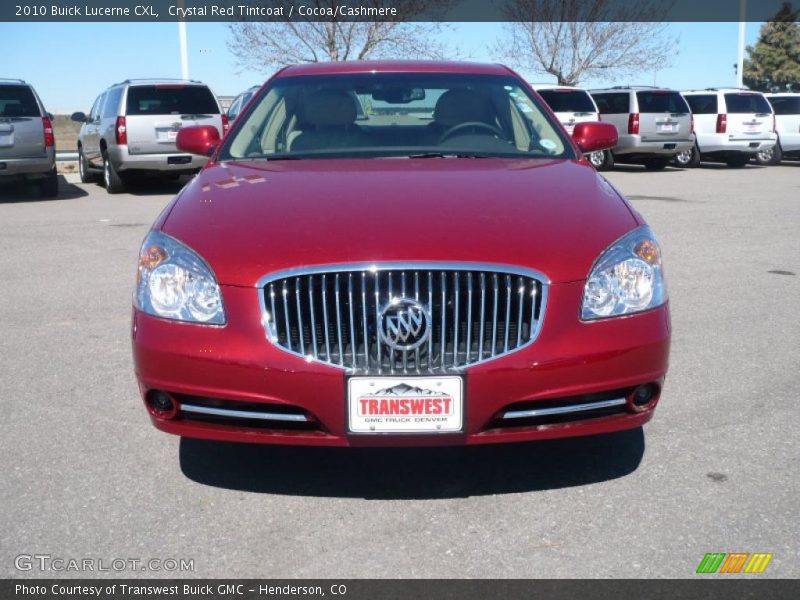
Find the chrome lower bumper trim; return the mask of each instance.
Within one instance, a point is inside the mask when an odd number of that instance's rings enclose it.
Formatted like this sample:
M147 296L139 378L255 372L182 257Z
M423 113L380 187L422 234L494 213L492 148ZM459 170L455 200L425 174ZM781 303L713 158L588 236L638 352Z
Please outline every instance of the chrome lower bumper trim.
M272 421L307 422L308 418L302 414L294 414L261 412L223 409L186 404L181 404L180 409L185 412L232 418L249 419L254 419Z
M565 414L577 412L581 412L624 405L627 402L625 398L614 399L589 403L577 404L559 407L538 409L507 411L503 416L504 419L526 418Z

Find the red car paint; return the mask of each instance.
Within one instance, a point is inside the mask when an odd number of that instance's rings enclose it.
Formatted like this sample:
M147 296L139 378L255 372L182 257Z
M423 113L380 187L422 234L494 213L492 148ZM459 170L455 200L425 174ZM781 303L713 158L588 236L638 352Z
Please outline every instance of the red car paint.
M214 158L163 212L153 226L195 250L211 266L220 284L227 317L224 328L163 320L133 309L133 346L136 374L143 397L151 390L164 390L177 399L181 394L299 409L312 420L314 428L296 429L202 422L150 410L152 424L164 431L190 437L244 442L344 446L480 444L596 434L641 426L651 418L667 371L670 331L668 304L634 315L584 322L579 319L584 284L593 262L612 242L644 222L616 191L584 159L380 160L361 159L219 162ZM456 434L355 435L347 431L346 375L341 368L304 360L273 345L266 337L260 314L258 281L267 274L297 267L398 262L490 263L534 269L548 278L548 300L541 330L534 343L517 351L464 369L464 432ZM629 401L623 412L541 424L501 424L499 418L509 406L604 393L624 389ZM278 73L275 77L379 71L511 74L505 67L464 63L380 62L295 66ZM650 384L656 393L645 407L632 404L633 389ZM403 232L402 244L391 232Z

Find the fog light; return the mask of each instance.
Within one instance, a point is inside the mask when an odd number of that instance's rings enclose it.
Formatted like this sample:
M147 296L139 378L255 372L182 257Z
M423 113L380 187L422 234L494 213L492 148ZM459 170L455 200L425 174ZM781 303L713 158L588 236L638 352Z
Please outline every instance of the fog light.
M651 384L638 387L635 391L633 397L633 403L637 406L641 407L647 405L655 396L657 392L657 387Z
M171 396L165 392L156 390L153 390L147 393L147 404L153 414L161 418L173 418L177 413L177 407Z

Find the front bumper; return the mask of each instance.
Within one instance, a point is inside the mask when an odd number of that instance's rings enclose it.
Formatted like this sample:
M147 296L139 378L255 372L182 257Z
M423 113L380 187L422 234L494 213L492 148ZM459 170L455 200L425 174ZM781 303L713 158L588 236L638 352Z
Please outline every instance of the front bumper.
M53 170L55 166L55 154L52 149L48 149L46 156L27 158L0 158L0 177L27 176L40 176L49 175Z
M140 171L155 172L197 172L208 162L208 157L183 153L131 154L127 145L116 145L108 148L109 159L118 172Z
M628 404L616 412L594 415L575 413L572 418L543 422L522 419L502 420L505 411L552 405L554 399L588 398L652 383L659 391L667 370L670 334L669 314L667 305L638 315L584 323L577 318L583 282L550 285L547 313L539 336L532 345L497 359L465 369L464 432L455 434L396 435L348 434L346 412L346 375L341 369L307 361L273 346L266 338L259 317L258 289L222 286L229 323L222 328L166 321L133 311L133 349L136 374L143 397L155 390L166 391L175 398L196 397L225 400L240 405L263 406L265 411L286 410L308 415L311 427L263 426L251 423L197 421L192 414L180 410L170 419L150 410L151 422L163 431L189 437L231 441L332 446L368 446L455 445L508 442L595 434L637 427L651 419L659 394L643 408Z

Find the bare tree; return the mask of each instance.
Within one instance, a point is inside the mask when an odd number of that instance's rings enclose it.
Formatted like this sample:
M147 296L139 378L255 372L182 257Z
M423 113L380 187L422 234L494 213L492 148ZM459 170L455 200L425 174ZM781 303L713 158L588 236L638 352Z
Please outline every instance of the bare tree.
M288 22L243 22L231 24L228 48L236 58L238 66L259 71L268 71L290 64L332 61L363 60L371 58L444 58L455 52L441 42L438 35L445 25L438 22L416 22L412 19L425 18L433 19L451 4L453 0L398 0L390 4L398 11L393 21L374 22L349 20L314 21L300 17ZM306 5L323 8L334 7L341 3L334 0L310 0ZM360 7L384 7L388 4L383 0L361 0Z
M575 85L588 75L596 79L607 80L621 76L657 70L669 66L670 60L678 51L678 39L667 35L667 26L659 20L666 16L673 3L657 0L642 0L636 4L614 0L515 0L504 7L505 15L510 22L505 27L507 35L495 44L495 54L521 70L554 75L559 85Z

